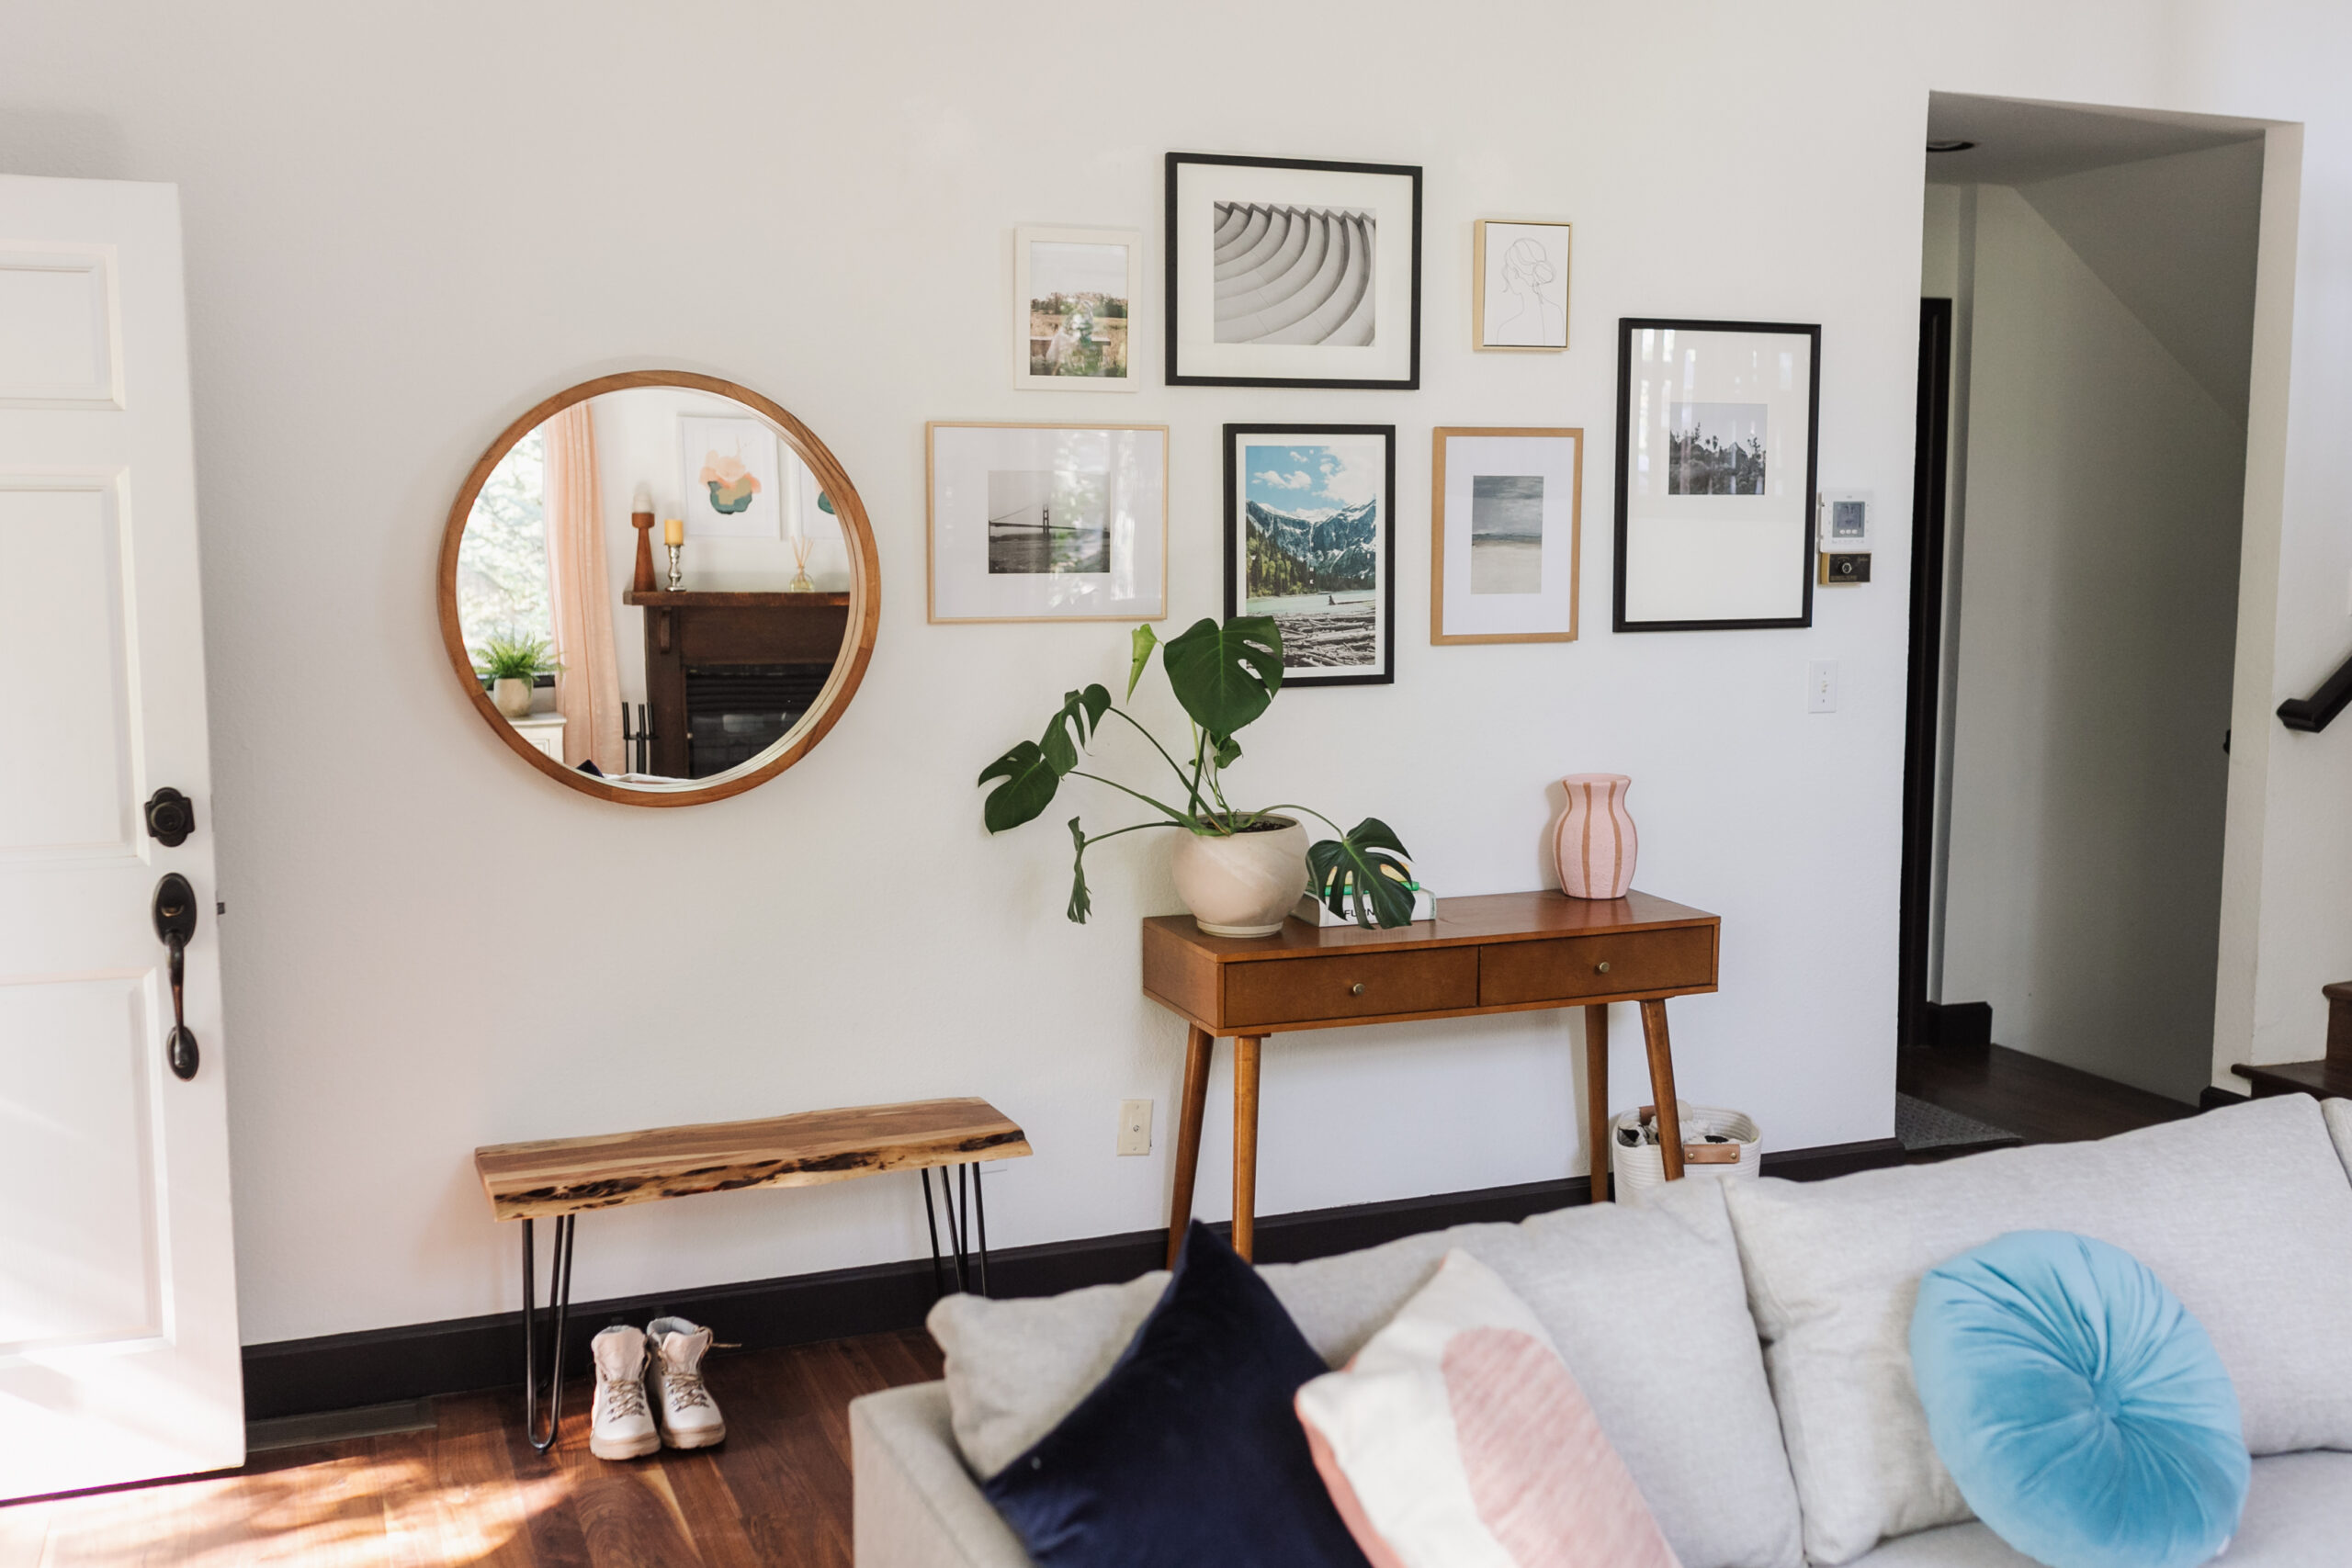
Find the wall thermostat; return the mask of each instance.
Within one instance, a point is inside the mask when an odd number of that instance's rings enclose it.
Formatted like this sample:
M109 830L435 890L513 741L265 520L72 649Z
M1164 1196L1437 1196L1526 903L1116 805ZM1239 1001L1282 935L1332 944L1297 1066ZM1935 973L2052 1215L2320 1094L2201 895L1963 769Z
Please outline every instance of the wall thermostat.
M1872 493L1861 491L1839 491L1820 492L1817 531L1817 548L1824 553L1871 548L1871 513L1874 509Z

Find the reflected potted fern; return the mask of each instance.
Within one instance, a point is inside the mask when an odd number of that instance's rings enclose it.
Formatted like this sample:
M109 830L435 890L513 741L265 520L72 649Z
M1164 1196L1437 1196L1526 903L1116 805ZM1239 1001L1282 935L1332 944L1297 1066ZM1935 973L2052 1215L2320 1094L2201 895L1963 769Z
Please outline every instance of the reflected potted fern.
M1121 835L1163 828L1182 829L1171 866L1180 894L1204 933L1244 937L1273 934L1311 883L1330 910L1365 928L1402 926L1412 919L1414 896L1406 848L1385 824L1369 817L1344 833L1329 818L1301 805L1236 807L1225 792L1225 773L1243 754L1236 734L1267 712L1282 684L1281 632L1272 617L1250 615L1219 623L1204 618L1164 644L1148 624L1135 627L1126 698L1130 700L1155 655L1191 725L1188 742L1173 750L1118 705L1099 682L1068 693L1038 739L1016 743L980 773L979 785L994 784L983 805L984 825L994 834L1035 819L1052 805L1065 778L1084 779L1121 794L1159 814L1148 820L1090 835L1077 815L1067 823L1075 849L1068 919L1083 924L1091 910L1083 862L1090 846ZM1085 767L1101 727L1111 719L1135 730L1170 770L1174 784L1135 788ZM1340 836L1313 842L1293 811L1323 822Z
M469 650L478 676L491 684L492 700L500 713L513 720L528 716L537 675L560 673L563 666L555 660L549 641L514 632L498 632L487 637L482 644Z

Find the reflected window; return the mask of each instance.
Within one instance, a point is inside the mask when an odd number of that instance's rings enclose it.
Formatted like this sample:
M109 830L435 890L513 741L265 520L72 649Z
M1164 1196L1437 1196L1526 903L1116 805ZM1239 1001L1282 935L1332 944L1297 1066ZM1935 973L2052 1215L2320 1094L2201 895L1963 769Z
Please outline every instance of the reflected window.
M493 639L554 642L544 493L545 442L542 431L535 430L517 443L496 466L475 502L459 547L457 577L458 609L462 634L468 649L480 648Z

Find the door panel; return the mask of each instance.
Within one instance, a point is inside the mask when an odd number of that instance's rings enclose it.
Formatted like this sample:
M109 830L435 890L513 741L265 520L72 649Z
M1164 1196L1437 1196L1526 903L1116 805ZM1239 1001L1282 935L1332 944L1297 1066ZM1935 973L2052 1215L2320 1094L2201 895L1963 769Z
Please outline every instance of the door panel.
M225 1076L232 1055L220 1009L194 486L176 194L166 186L0 177L0 1499L226 1467L242 1461L243 1432L226 1138ZM187 1021L200 1044L198 1073L182 1082L164 1063L172 999L150 904L166 872L188 877L201 915L184 965ZM194 800L198 831L169 849L145 835L140 803L164 784Z

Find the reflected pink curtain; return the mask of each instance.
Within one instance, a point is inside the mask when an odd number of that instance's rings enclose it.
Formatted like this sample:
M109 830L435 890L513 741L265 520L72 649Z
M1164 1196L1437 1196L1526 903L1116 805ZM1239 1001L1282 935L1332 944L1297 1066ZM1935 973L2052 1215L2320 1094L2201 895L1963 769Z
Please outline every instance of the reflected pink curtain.
M582 401L553 416L546 423L544 492L554 632L563 671L556 678L557 708L564 716L563 752L569 767L591 759L607 774L625 771L621 734L622 706L613 622L613 590L606 572L604 524L592 417L588 404Z

